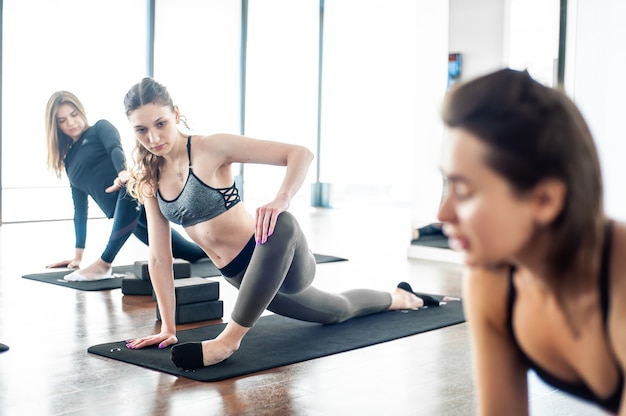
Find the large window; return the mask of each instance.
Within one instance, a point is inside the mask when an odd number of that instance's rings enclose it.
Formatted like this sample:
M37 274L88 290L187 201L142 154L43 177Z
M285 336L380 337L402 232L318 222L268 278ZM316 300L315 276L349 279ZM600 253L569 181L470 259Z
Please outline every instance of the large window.
M510 0L509 7L509 17L508 66L522 70L526 69L534 78L548 86L556 86L556 77L559 41L559 26L560 2L556 0Z
M241 3L230 0L187 0L180 2L156 1L155 77L166 85L197 134L209 134L219 132L242 133L255 138L302 144L315 150L317 110L317 76L319 0L294 1L290 0L253 0L249 2L245 70L245 109L241 98L242 84L241 50L242 18ZM244 173L244 196L247 201L262 202L274 197L284 174L283 168L254 165L246 165ZM245 125L240 125L242 108L245 112ZM301 200L306 199L306 188L298 195Z
M332 183L332 204L338 205L346 202L409 203L411 196L413 149L418 136L415 121L418 111L417 107L419 62L418 43L423 42L417 35L418 6L414 0L327 0L325 14L324 55L322 103L321 158L320 181ZM433 147L438 147L440 137L434 137ZM440 80L445 82L444 71Z
M230 0L179 0L175 2L167 0L157 0L155 18L155 51L154 74L155 79L166 86L172 97L196 134L208 134L218 132L239 133L240 113L240 56L241 34L241 2Z
M314 151L316 147L317 121L317 110L319 23L319 0L250 0L248 15L247 81L245 134L255 138L273 140L303 145ZM246 165L244 170L245 192L246 199L265 203L274 198L284 176L284 169L268 166ZM303 185L294 202L308 203L308 187ZM315 173L313 164L310 169L308 183L312 183Z
M408 203L411 195L412 173L416 142L424 135L433 139L428 148L438 148L440 136L424 132L424 122L416 122L423 113L429 117L438 103L419 104L425 88L432 83L438 91L445 89L445 50L442 46L441 75L424 77L420 60L424 44L440 45L422 36L419 27L431 6L419 6L412 0L325 0L324 18L321 125L318 130L320 34L320 0L183 0L177 1L155 0L154 77L167 86L195 133L240 132L252 137L301 144L317 153L319 134L321 146L302 189L293 203L310 203L309 185L316 181L320 162L319 180L332 184L331 205L357 202ZM91 124L104 117L119 128L128 156L135 144L122 107L122 98L130 86L148 73L148 2L119 0L97 1L67 0L4 0L2 167L3 181L3 220L7 222L72 218L72 204L67 179L58 180L46 168L46 148L44 132L44 108L51 93L62 88L76 93L86 106ZM253 165L245 165L243 197L254 204L274 197L284 174L284 168ZM91 203L91 216L98 215L98 207ZM247 16L247 25L242 25L242 16Z
M125 92L146 70L146 2L111 0L104 2L73 0L3 0L2 147L2 221L7 222L73 218L73 207L67 179L57 180L55 175L46 169L47 152L44 122L45 107L50 95L56 90L68 90L76 94L84 104L91 124L102 118L108 119L120 130L126 150L130 148L132 142L122 103ZM100 212L96 204L90 203L90 213L95 216Z

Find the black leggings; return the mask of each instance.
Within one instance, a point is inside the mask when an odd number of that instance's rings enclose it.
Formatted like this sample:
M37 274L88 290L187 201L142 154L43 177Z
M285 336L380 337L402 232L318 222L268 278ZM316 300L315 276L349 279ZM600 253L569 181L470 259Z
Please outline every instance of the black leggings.
M232 314L232 320L245 327L252 327L266 309L283 316L305 321L327 324L338 323L351 318L388 310L391 304L391 297L390 293L366 289L356 289L337 294L324 292L311 286L315 275L316 265L314 255L309 249L306 239L294 216L288 212L284 212L279 215L275 231L265 244L254 246L246 267L233 276L226 272L225 279L240 290ZM242 260L243 252L234 262ZM229 264L221 272L227 271L231 265Z
M101 256L102 260L108 263L112 263L118 253L131 234L134 234L139 240L148 246L148 238L146 214L143 206L125 192L125 190L119 191L113 219L113 224L109 240L105 249ZM175 230L172 230L171 238L172 240L172 251L173 257L186 260L192 262L207 258L206 253L198 246L194 243L188 240Z

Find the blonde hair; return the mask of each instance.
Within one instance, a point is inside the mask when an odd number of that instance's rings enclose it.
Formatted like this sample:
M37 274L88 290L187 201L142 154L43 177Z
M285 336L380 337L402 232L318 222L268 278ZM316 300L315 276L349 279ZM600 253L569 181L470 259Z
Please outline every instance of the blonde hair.
M58 178L60 179L65 166L64 162L66 154L73 143L71 138L60 131L57 120L57 112L60 106L64 104L68 104L77 110L85 123L85 127L89 127L89 125L84 107L80 100L73 94L67 91L56 91L49 99L46 107L45 120L45 126L48 152L47 165L48 169L53 170Z
M145 199L155 196L158 185L158 172L163 162L163 159L152 153L137 141L135 148L132 153L135 164L130 171L130 178L127 184L127 190L132 197L143 203ZM136 84L129 90L124 99L125 112L127 116L140 107L144 105L154 103L169 107L174 112L174 107L173 100L165 87L150 77L146 77Z

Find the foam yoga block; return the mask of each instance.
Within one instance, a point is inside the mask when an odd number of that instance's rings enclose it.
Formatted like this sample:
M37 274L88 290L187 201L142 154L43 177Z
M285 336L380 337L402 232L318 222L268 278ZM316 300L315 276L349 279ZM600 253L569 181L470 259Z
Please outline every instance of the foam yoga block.
M153 295L153 289L152 284L150 280L144 280L140 279L135 276L127 276L122 279L121 285L122 293L125 295Z
M173 265L174 279L186 278L191 277L191 263L185 260L181 259L173 259ZM143 280L150 280L150 277L148 269L148 260L143 260L141 261L136 261L134 264L134 275Z
M218 300L220 295L219 288L219 283L217 280L199 277L189 277L191 278L178 279L174 281L176 301L176 305L183 305L205 301ZM156 297L153 293L153 298L156 299Z
M212 300L210 301L198 302L190 304L176 306L175 313L175 324L182 324L210 320L219 319L223 317L223 301L219 300ZM161 317L159 309L157 304L156 313L157 319L161 321Z

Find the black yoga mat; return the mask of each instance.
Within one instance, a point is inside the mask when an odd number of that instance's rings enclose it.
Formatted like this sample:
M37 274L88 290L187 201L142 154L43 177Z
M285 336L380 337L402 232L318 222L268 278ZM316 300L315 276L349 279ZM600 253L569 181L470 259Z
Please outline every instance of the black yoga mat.
M213 366L191 371L185 371L175 366L170 359L170 348L162 349L151 347L139 350L130 350L125 347L125 341L121 341L97 345L88 348L88 352L143 367L199 381L216 381L248 374L368 346L464 322L462 301L452 301L443 306L404 311L390 311L357 318L338 324L326 325L304 322L276 315L263 316L245 337L239 350L225 361ZM224 329L225 323L177 332L179 342L197 341L214 338Z
M411 241L411 245L422 246L450 249L450 248L447 236L441 235L426 235Z
M72 272L72 270L66 269L59 271L23 275L22 277L28 279L58 285L85 291L97 291L121 288L121 281L126 273L133 273L134 269L134 265L113 266L113 274L117 276L113 278L87 282L68 282L62 279L64 276ZM191 270L192 276L203 277L208 277L219 276L220 273L216 266L209 260L202 260L191 264ZM327 255L319 254L315 253L314 255L318 264L332 262L345 261L348 259Z

